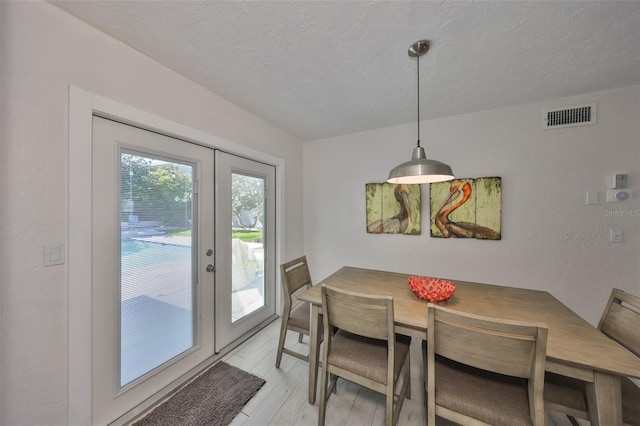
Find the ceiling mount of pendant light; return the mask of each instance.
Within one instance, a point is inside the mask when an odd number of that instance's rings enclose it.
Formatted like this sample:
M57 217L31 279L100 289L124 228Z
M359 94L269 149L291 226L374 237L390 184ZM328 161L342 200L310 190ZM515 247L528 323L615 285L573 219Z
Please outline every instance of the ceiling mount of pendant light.
M397 184L419 184L445 181L453 179L454 177L451 167L444 163L434 160L427 159L424 150L420 145L420 103L419 58L428 52L430 45L429 40L420 40L410 46L408 52L408 56L416 58L417 68L417 91L418 131L418 136L417 145L413 151L412 159L399 165L390 171L387 182Z

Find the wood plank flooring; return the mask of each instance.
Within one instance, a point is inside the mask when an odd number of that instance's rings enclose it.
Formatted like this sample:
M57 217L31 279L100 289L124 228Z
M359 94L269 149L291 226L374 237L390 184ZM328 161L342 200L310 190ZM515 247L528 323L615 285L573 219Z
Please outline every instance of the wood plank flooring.
M245 406L231 424L233 426L256 426L317 425L318 413L318 404L310 405L307 401L308 375L308 363L284 354L279 370L274 367L280 323L278 319L225 356L223 360L228 363L265 379L266 383L260 390ZM385 409L383 396L343 380L338 380L337 393L330 397L327 407L326 425L357 426L384 425ZM422 381L423 373L421 349L421 342L414 339L411 346L411 355L412 399L404 402L398 423L399 426L425 425L425 398ZM289 333L287 339L287 347L303 352L308 352L308 336L299 344L297 340L297 334ZM548 426L570 426L569 421L561 414L551 412ZM442 419L438 419L437 424L441 426L450 426L454 424Z

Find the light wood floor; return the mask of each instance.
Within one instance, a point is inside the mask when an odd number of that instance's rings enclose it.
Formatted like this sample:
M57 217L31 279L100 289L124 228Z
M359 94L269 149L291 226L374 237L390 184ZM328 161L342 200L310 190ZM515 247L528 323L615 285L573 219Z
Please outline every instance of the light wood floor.
M225 356L223 360L228 363L265 379L266 383L235 418L231 425L261 426L268 425L282 426L291 425L317 425L318 413L318 404L310 405L307 400L308 378L308 363L284 354L279 369L274 368L280 323L275 321L260 332ZM326 425L352 426L363 425L383 425L385 416L384 396L339 379L336 394L331 395L327 407ZM403 426L425 425L425 398L422 381L423 372L420 342L414 339L411 348L412 399L405 401L400 414L398 425ZM308 336L301 344L297 342L297 334L289 333L286 344L290 348L308 353ZM569 420L558 413L551 413L548 424L552 426L570 426ZM453 424L439 418L437 424L441 426L449 426Z

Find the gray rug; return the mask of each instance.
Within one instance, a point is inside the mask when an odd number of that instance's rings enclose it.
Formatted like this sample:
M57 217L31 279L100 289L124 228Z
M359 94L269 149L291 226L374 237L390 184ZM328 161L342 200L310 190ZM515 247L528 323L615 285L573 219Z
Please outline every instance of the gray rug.
M265 383L263 379L220 361L183 388L168 400L160 405L143 418L133 424L135 426L169 425L174 426L227 426L247 403Z

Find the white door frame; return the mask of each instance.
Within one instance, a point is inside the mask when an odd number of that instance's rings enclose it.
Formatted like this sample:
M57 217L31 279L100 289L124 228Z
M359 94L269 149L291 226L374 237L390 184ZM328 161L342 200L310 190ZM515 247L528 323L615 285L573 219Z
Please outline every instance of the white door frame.
M68 192L68 255L67 259L68 297L67 305L68 311L68 425L92 425L91 362L91 314L91 259L91 166L92 116L98 115L209 147L270 164L276 167L276 265L281 263L283 248L282 221L284 202L285 161L281 159L206 133L158 116L94 94L81 88L69 86ZM281 288L276 284L277 313L281 311ZM276 282L281 281L278 273Z

